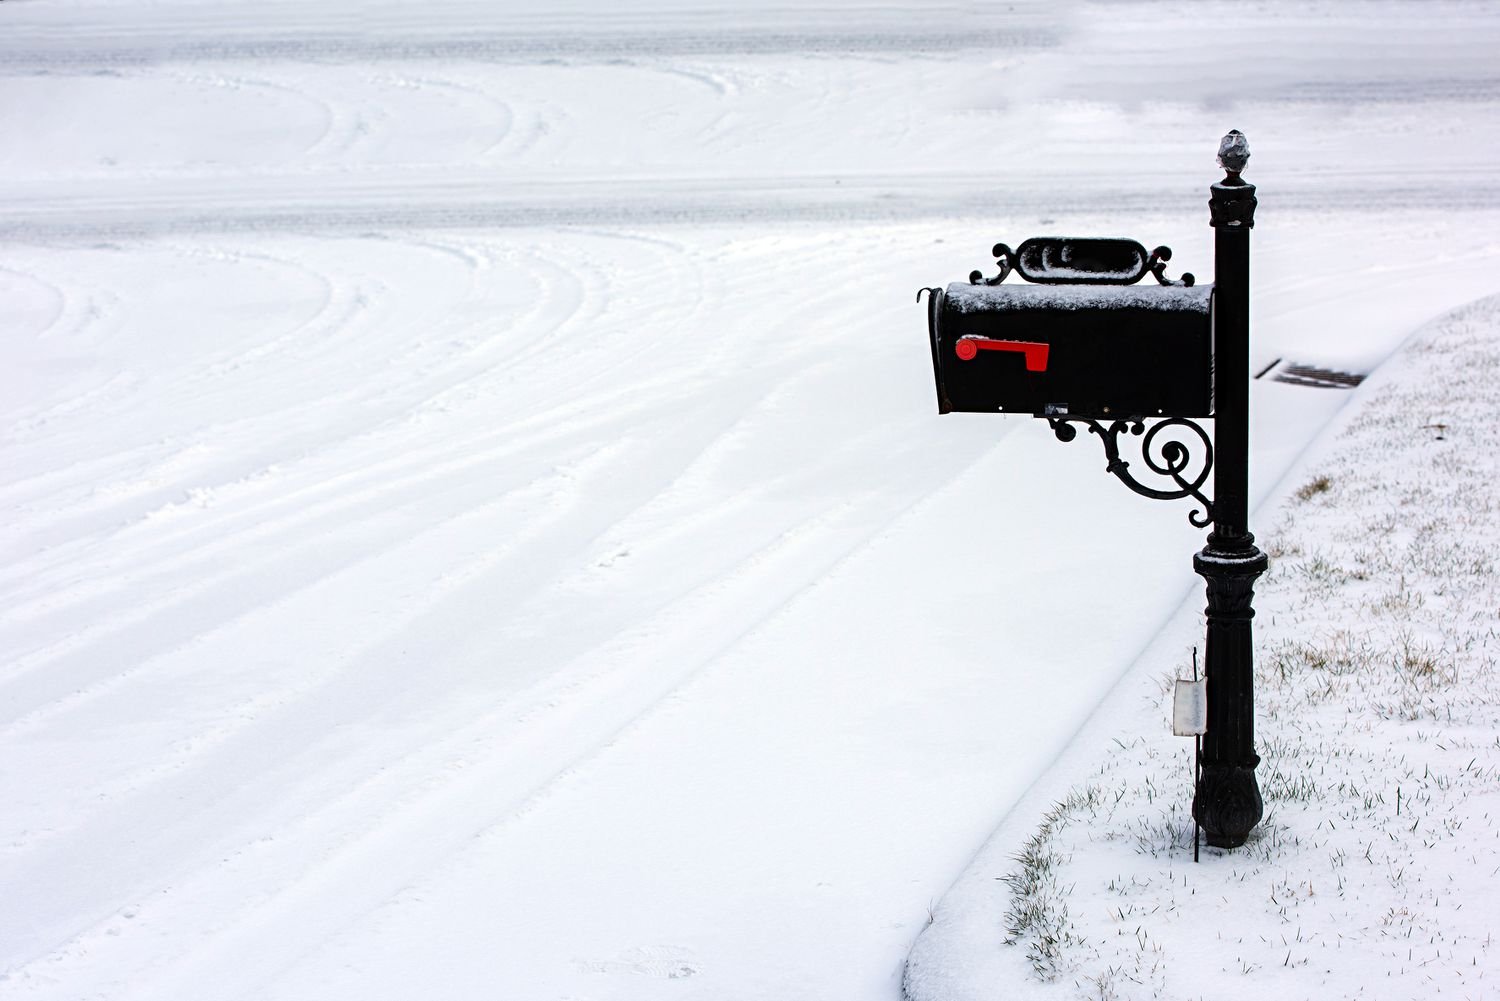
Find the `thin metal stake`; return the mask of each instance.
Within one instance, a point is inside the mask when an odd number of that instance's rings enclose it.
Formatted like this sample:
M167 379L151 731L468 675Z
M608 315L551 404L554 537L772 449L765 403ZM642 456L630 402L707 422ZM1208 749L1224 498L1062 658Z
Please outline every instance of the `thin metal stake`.
M1196 789L1201 778L1201 763L1202 735L1195 735L1194 785ZM1194 811L1195 825L1194 860L1195 864L1199 862L1199 857L1202 825L1197 820L1196 811ZM1198 654L1196 645L1193 649L1193 679L1196 684L1198 678Z

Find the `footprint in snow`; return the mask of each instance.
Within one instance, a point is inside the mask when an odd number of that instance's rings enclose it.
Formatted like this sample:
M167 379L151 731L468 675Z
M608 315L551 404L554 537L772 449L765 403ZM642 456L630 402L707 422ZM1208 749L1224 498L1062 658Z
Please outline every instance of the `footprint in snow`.
M623 974L652 977L660 979L681 979L693 976L700 971L690 951L679 947L665 946L642 946L627 950L613 960L578 961L578 968L584 972L607 974Z

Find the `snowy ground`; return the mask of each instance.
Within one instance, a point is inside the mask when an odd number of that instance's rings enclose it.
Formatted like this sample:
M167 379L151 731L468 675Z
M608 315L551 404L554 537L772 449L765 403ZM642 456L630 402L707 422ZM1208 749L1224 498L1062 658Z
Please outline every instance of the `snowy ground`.
M1494 462L1500 435L1492 416L1500 402L1500 298L1492 296L1432 323L1358 392L1358 399L1308 453L1266 517L1262 537L1274 564L1257 586L1257 739L1266 815L1245 846L1230 853L1206 847L1193 861L1192 742L1168 734L1172 678L1189 676L1190 648L1202 644L1201 598L1194 597L1148 649L1065 757L1013 812L941 904L912 953L907 977L910 1001L976 1001L995 997L998 983L1009 998L1143 999L1220 998L1493 998L1500 990L1500 946L1493 933L1500 910L1500 598Z
M1255 355L1366 371L1425 320L1500 286L1496 146L1500 12L1488 4L878 6L562 5L7 1L0 11L0 332L0 996L23 998L892 998L928 910L1195 584L1185 510L1136 500L1102 474L1102 456L1020 419L936 418L918 289L988 266L989 244L1049 232L1129 236L1176 249L1173 271L1211 272L1205 200L1218 136L1232 126L1250 135L1262 204L1255 240ZM1263 496L1348 395L1257 382L1256 489Z

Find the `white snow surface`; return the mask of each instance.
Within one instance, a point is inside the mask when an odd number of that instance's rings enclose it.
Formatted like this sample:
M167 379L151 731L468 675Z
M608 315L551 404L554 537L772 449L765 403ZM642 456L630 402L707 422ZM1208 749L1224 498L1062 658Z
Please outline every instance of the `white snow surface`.
M1180 285L1163 286L1155 283L1128 285L1056 284L1025 284L1019 281L1014 284L1002 284L994 286L976 285L965 282L950 283L945 294L945 301L960 313L1016 310L1141 309L1208 314L1212 284L1188 286Z
M1378 364L1420 322L1500 287L1498 7L1486 3L1058 4L556 4L8 0L0 10L0 764L0 997L23 999L896 999L909 949L937 900L1192 588L1190 555L1203 542L1183 507L1139 500L1106 476L1094 441L1059 445L1038 421L936 413L924 316L912 293L989 266L988 247L1042 232L1127 237L1176 250L1171 272L1212 276L1206 197L1220 135L1245 131L1261 204L1254 235L1253 366L1281 358L1362 372ZM1348 394L1256 382L1254 490L1263 497Z

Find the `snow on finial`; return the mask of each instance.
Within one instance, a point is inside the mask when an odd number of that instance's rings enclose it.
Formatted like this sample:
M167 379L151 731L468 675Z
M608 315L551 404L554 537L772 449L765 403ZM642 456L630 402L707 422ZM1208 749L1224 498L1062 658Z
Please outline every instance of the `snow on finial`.
M1249 145L1245 136L1239 130L1231 130L1221 141L1217 159L1220 166L1231 175L1237 176L1244 170L1250 157Z

